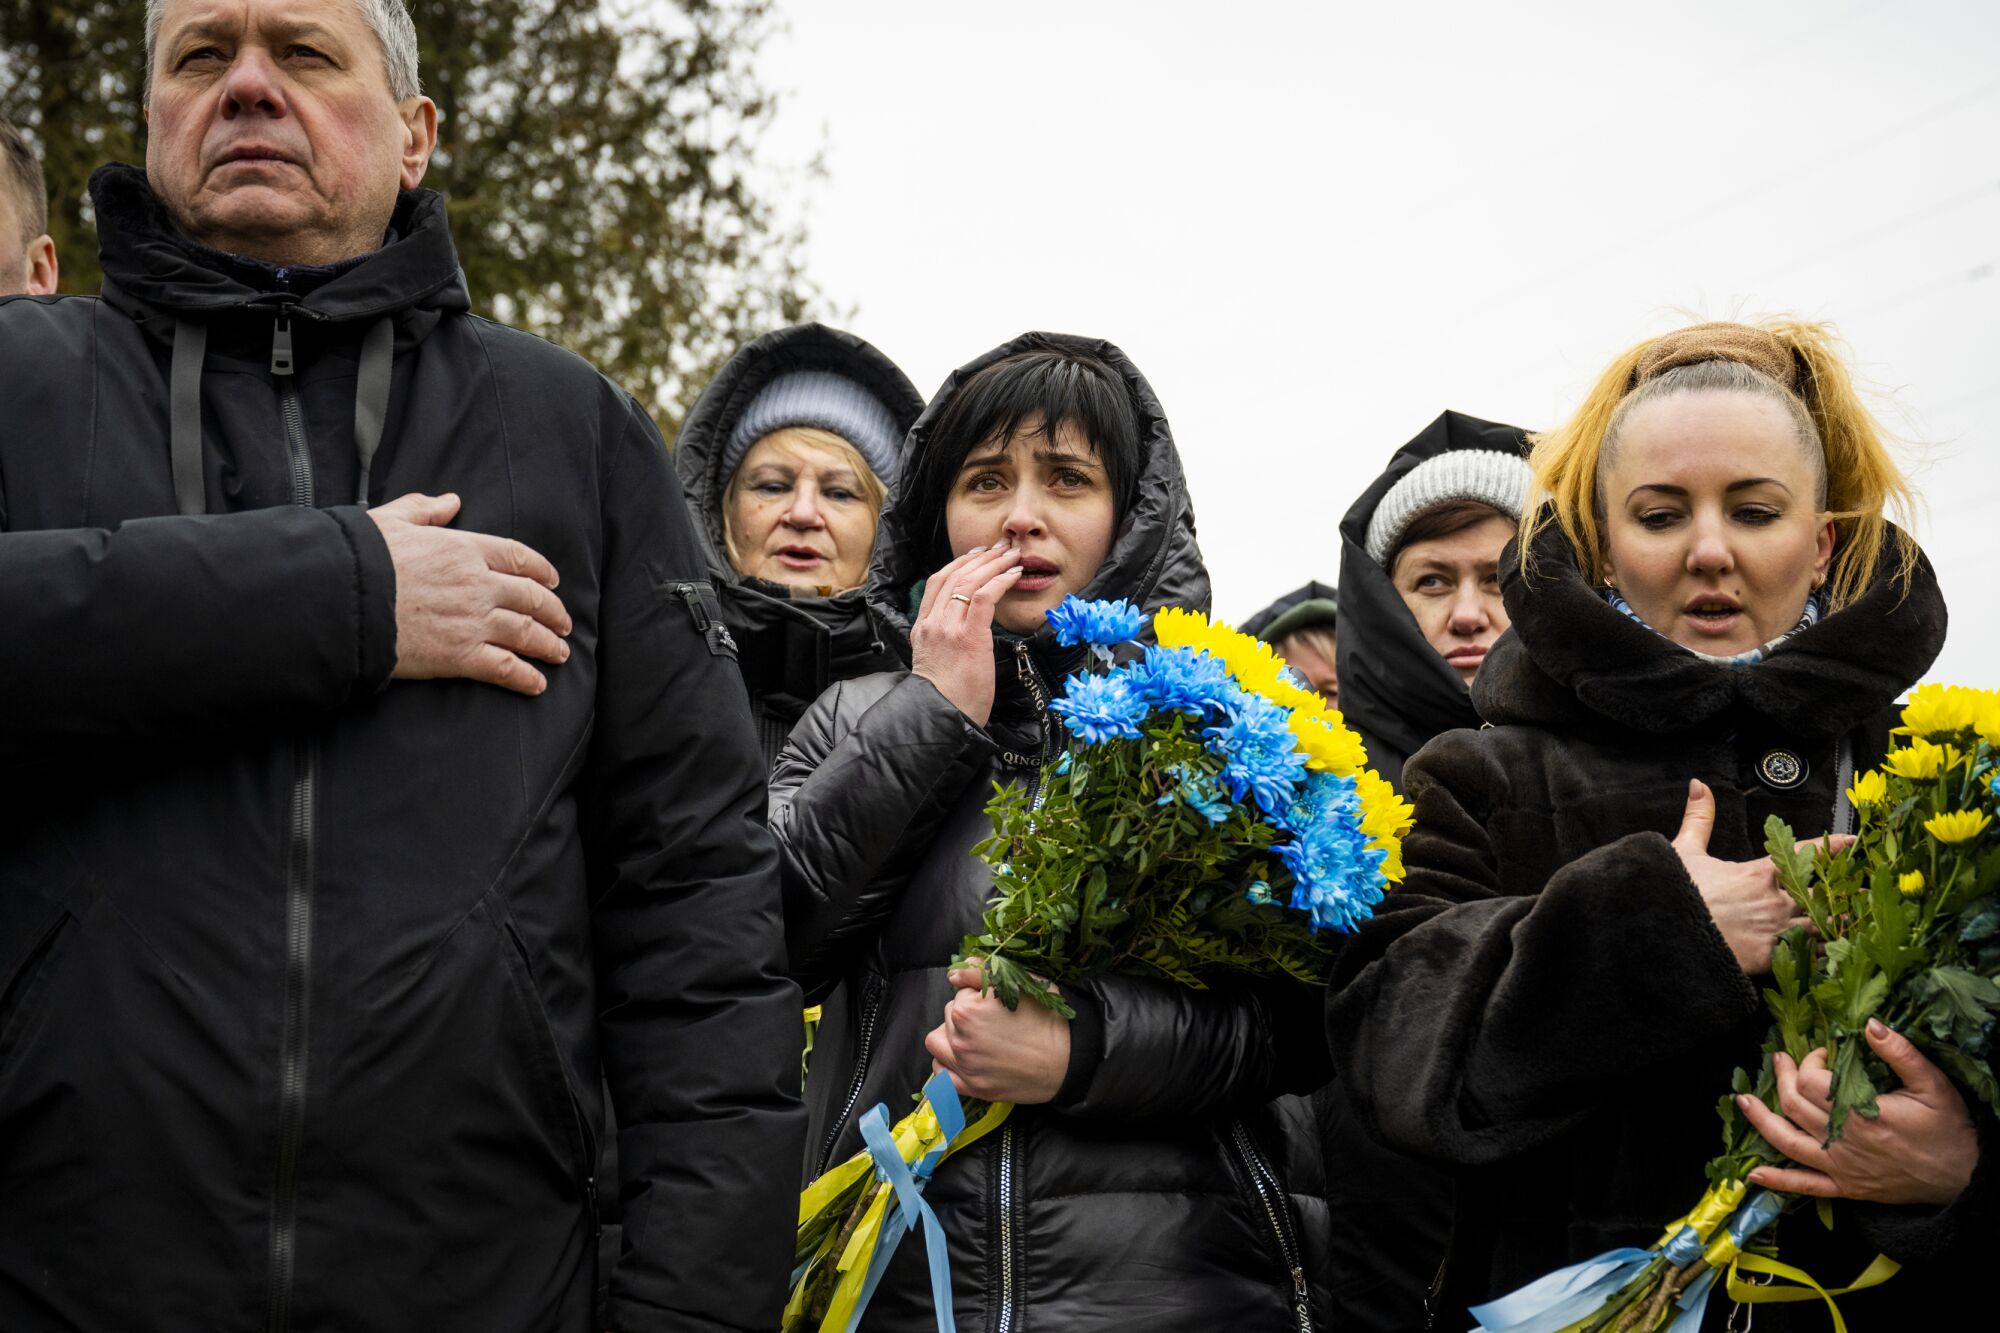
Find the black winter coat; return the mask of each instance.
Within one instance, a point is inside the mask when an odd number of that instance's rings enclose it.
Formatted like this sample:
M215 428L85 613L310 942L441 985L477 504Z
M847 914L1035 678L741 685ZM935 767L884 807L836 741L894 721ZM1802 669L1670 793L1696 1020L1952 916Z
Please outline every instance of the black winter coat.
M1181 1330L1323 1328L1323 1293L1294 1287L1319 1273L1324 1221L1309 1125L1282 1122L1266 1104L1277 1093L1309 1090L1326 1076L1312 993L1296 987L1235 986L1201 992L1133 977L1099 976L1064 987L1077 1008L1069 1075L1054 1105L1021 1108L982 1144L945 1162L926 1192L947 1231L959 1327L1076 1332L1118 1328ZM950 994L946 966L994 891L990 870L970 850L992 831L984 808L996 783L1026 783L1058 738L1045 700L1080 656L1057 648L1048 632L997 644L999 695L988 727L976 727L923 678L896 672L837 685L801 722L773 778L772 820L783 854L793 964L810 995L844 980L853 1012L847 1025L820 1033L807 1086L812 1117L810 1174L858 1150L857 1114L882 1102L897 1116L931 1072L923 1036L941 1021ZM1057 338L1090 351L1123 373L1140 415L1146 461L1135 498L1087 595L1205 609L1209 593L1179 461L1161 408L1140 372L1110 344ZM879 617L906 644L910 590L931 572L909 534L930 531L936 515L909 512L901 492L887 510L869 590ZM934 1328L920 1237L910 1238L890 1266L863 1327L880 1331ZM923 450L927 425L974 371L1051 337L1030 334L976 360L950 377L913 432L913 450Z
M707 387L691 409L675 444L675 464L691 508L701 521L709 574L735 642L767 760L773 762L804 710L835 681L898 668L902 663L870 621L862 588L825 597L803 596L781 585L737 574L727 559L721 508L730 478L722 473L722 452L735 425L758 391L779 374L806 369L829 370L867 387L889 410L905 433L922 411L923 399L896 365L861 337L812 323L769 333L742 348Z
M1521 454L1527 442L1521 430L1446 410L1393 456L1387 468L1356 501L1341 523L1342 559L1339 583L1342 628L1336 643L1342 717L1363 737L1371 767L1400 786L1404 763L1431 738L1449 730L1480 725L1470 694L1459 675L1426 640L1388 574L1365 550L1366 531L1382 498L1404 475L1427 460L1453 450L1481 448ZM1329 1209L1332 1220L1331 1279L1337 1312L1348 1327L1390 1331L1421 1329L1436 1323L1438 1284L1450 1236L1453 1189L1449 1174L1435 1163L1381 1145L1354 1117L1350 1102L1334 1088L1316 1099L1329 1164Z
M1423 1330L1430 1322L1431 1285L1441 1269L1450 1230L1452 1196L1449 1174L1439 1165L1388 1149L1355 1120L1349 1100L1331 1083L1313 1093L1300 1110L1319 1138L1325 1169L1328 1238L1325 1275L1332 1329L1403 1331ZM1334 590L1312 580L1244 620L1242 630L1260 635L1285 612L1311 599L1333 599ZM1285 1099L1285 1111L1293 1112L1292 1099Z
M1366 530L1381 500L1405 475L1429 459L1457 449L1483 449L1522 454L1527 440L1521 429L1447 410L1398 451L1382 474L1358 498L1340 523L1341 557L1337 599L1341 618L1336 659L1342 716L1363 738L1371 768L1400 786L1404 762L1434 736L1453 729L1481 725L1464 680L1425 639L1387 572L1366 553Z
M1553 524L1536 544L1534 577L1523 577L1510 546L1501 568L1511 624L1473 685L1491 729L1445 733L1420 752L1405 772L1418 821L1404 849L1410 876L1339 961L1329 1008L1330 1041L1357 1113L1397 1148L1455 1163L1460 1193L1445 1305L1453 1313L1610 1247L1651 1244L1706 1188L1701 1169L1720 1144L1715 1106L1739 1064L1753 1068L1769 1021L1755 983L1741 972L1669 842L1682 820L1690 777L1707 783L1718 803L1711 853L1735 861L1761 856L1763 821L1776 813L1802 837L1821 835L1835 821L1842 742L1857 769L1880 760L1893 700L1927 668L1945 639L1945 606L1927 562L1904 595L1887 561L1870 590L1752 667L1707 663L1607 605L1585 581ZM1879 1248L1909 1267L1884 1288L1842 1299L1855 1330L1949 1327L1970 1291L1940 1260L1988 1252L1999 1235L1991 1115L1981 1115L1987 1151L1972 1187L1945 1211L1842 1204L1830 1234L1806 1211L1779 1224L1787 1256L1829 1285L1846 1284ZM1782 791L1763 780L1760 759L1781 747L1807 764L1805 781ZM1755 1326L1824 1328L1824 1311L1797 1305L1760 1307ZM1719 1328L1731 1302L1717 1298L1709 1314Z
M600 1061L619 1106L629 1244L613 1307L620 1328L764 1329L782 1301L794 1201L791 1173L804 1122L797 1100L798 991L783 973L775 859L763 820L764 780L735 663L674 587L702 577L701 552L658 435L639 405L575 356L469 315L441 199L425 191L400 198L391 245L334 271L282 271L208 252L177 235L138 170L116 166L95 177L105 295L0 302L0 590L8 632L0 642L0 758L16 781L0 822L0 1328L33 1330L587 1329ZM536 699L465 681L393 681L396 579L384 540L358 504L357 400L383 424L364 494L459 493L459 527L520 538L559 568L573 654ZM186 493L177 506L170 421L198 412ZM386 371L386 405L365 387Z

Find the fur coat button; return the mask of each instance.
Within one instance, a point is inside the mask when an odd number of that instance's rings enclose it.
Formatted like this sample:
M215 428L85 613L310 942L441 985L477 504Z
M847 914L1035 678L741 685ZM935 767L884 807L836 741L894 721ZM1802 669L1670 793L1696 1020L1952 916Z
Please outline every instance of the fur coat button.
M1759 776L1766 785L1777 790L1791 790L1802 784L1809 774L1809 767L1804 759L1792 751L1782 748L1774 748L1764 754L1757 764Z

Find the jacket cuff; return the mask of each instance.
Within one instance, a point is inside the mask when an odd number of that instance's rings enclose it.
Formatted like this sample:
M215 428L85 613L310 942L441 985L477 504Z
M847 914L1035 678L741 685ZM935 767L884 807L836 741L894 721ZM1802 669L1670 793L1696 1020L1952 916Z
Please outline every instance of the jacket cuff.
M1102 1061L1104 1045L1104 1015L1097 995L1085 985L1071 984L1063 987L1063 994L1076 1014L1069 1022L1070 1050L1068 1065L1064 1080L1051 1104L1056 1110L1064 1109L1084 1098Z
M1855 1220L1870 1245L1902 1264L1943 1264L1987 1256L1994 1236L2000 1232L2000 1119L1970 1098L1979 1140L1979 1158L1966 1188L1949 1204L1939 1208L1861 1203L1854 1204Z
M379 527L359 506L341 506L322 511L338 525L348 547L353 564L352 629L356 647L354 696L373 694L386 686L397 662L396 623L396 585L394 565Z
M1711 967L1722 989L1730 994L1744 1015L1761 1013L1764 1009L1761 989L1743 970L1672 843L1657 833L1631 835L1644 851L1657 855L1663 872L1672 876L1684 890L1681 901L1691 934L1698 943L1697 950Z

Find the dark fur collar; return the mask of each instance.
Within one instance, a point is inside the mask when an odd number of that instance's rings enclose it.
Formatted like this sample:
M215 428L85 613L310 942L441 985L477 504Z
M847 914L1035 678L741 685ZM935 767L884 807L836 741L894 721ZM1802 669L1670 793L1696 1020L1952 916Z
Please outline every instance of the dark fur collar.
M1570 728L1598 721L1656 736L1761 719L1802 737L1832 737L1850 730L1882 711L1924 674L1944 644L1947 622L1946 606L1929 562L1920 553L1906 589L1897 574L1893 543L1861 598L1790 639L1765 661L1753 666L1730 666L1703 660L1614 609L1585 581L1567 541L1552 522L1537 537L1528 574L1523 573L1511 543L1501 561L1502 593L1513 627L1494 647L1473 685L1474 700L1486 721Z

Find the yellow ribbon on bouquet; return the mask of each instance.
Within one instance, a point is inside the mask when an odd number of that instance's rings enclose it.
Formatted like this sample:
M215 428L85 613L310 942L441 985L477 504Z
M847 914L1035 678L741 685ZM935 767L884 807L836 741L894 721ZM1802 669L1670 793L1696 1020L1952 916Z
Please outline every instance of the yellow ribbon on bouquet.
M1880 1254L1848 1286L1827 1290L1800 1268L1754 1254L1737 1254L1728 1261L1727 1290L1732 1299L1745 1304L1798 1302L1818 1298L1826 1302L1836 1333L1846 1333L1846 1326L1834 1297L1880 1285L1899 1271L1899 1262ZM1796 1284L1789 1286L1755 1284L1743 1279L1739 1271L1766 1275Z
M834 1264L839 1275L827 1311L818 1326L822 1333L840 1333L848 1327L866 1283L868 1269L896 1191L887 1180L876 1181L860 1219ZM906 1164L914 1164L941 1148L938 1164L978 1141L1000 1125L1013 1109L1012 1103L993 1103L946 1144L937 1112L928 1098L889 1131L897 1153ZM877 1170L874 1156L865 1149L819 1177L800 1194L799 1224L820 1213L861 1178ZM787 1325L802 1314L807 1284L802 1282L796 1286L784 1315Z

